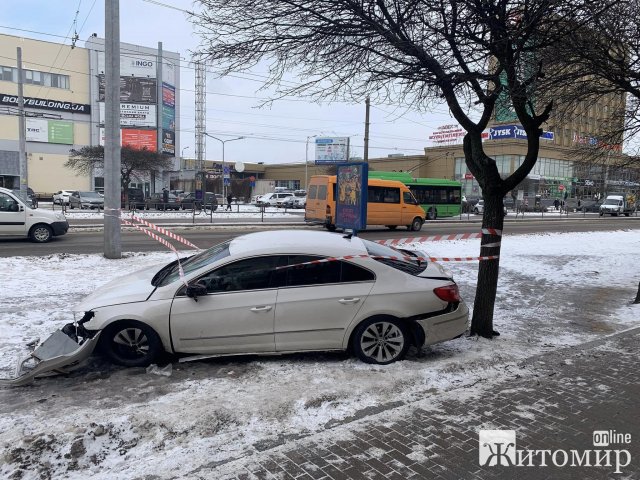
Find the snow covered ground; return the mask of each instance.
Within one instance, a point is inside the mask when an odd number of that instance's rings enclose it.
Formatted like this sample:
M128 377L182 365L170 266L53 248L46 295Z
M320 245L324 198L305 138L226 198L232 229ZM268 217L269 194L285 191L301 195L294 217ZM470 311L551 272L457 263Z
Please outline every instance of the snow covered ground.
M437 410L438 401L448 394L464 395L465 387L482 388L491 382L533 373L519 367L517 362L533 355L599 338L640 324L640 306L632 304L640 278L640 231L624 231L504 236L494 324L502 336L489 340L465 337L412 353L407 360L387 366L366 365L344 354L321 354L228 358L174 365L153 371L113 367L96 357L87 367L66 377L44 378L27 387L0 390L0 477L9 478L129 479L134 478L187 478L201 467L235 465L273 445L324 432L330 434L332 426L374 413L389 405L425 402ZM7 376L15 354L33 337L43 337L70 320L70 307L102 284L124 273L175 258L170 252L129 254L122 260L108 260L99 255L58 254L45 257L0 258L0 375ZM479 240L431 242L419 246L433 256L477 256ZM472 308L477 278L477 263L449 263L464 297Z

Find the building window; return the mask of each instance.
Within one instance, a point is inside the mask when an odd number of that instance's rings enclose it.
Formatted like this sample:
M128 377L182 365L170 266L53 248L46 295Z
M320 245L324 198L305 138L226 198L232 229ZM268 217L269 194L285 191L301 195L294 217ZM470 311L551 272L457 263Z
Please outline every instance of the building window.
M23 70L24 76L24 84L31 84L70 90L70 83L68 75L57 74L53 73L28 70ZM16 83L18 79L17 68L13 67L0 66L0 80L9 81Z

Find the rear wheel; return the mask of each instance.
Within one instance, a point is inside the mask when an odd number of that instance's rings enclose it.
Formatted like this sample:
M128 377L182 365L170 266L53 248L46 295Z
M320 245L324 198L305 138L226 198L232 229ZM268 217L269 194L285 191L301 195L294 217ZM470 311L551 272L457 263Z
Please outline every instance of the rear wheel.
M325 227L326 227L328 231L332 232L336 230L336 225L332 224L326 224Z
M437 216L437 210L434 208L432 207L428 210L427 215L427 219L430 220L436 220Z
M113 362L120 365L131 367L140 367L147 366L153 362L162 351L162 345L159 337L153 329L141 322L135 321L127 321L108 326L102 334L100 339L102 351Z
M45 243L51 240L53 233L51 227L45 224L40 224L33 226L29 233L29 238L33 241L39 243Z
M403 359L409 347L409 337L403 324L397 320L392 318L374 318L364 322L357 327L352 340L352 344L353 348L360 360L366 363L380 364L384 365Z

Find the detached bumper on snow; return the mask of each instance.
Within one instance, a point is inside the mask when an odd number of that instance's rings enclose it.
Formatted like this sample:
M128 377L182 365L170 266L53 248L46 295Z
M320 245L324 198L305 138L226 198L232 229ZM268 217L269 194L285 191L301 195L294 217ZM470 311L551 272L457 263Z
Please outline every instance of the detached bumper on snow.
M27 356L19 360L16 369L15 378L0 378L0 386L21 386L29 383L37 377L50 375L67 373L73 368L89 357L96 347L100 335L99 331L91 338L87 338L80 344L61 330L57 330L46 340Z

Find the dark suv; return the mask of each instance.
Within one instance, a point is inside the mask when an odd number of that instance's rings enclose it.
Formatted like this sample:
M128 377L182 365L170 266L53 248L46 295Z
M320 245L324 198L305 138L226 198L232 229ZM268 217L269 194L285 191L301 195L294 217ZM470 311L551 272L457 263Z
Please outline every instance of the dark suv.
M144 209L146 205L145 204L145 198L143 190L138 188L128 188L127 191L128 198L125 198L123 194L122 198L122 208L127 207L126 202L128 202L128 209Z

